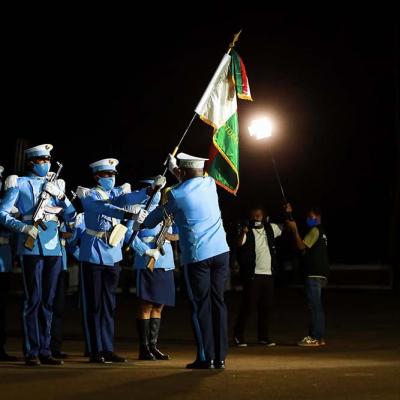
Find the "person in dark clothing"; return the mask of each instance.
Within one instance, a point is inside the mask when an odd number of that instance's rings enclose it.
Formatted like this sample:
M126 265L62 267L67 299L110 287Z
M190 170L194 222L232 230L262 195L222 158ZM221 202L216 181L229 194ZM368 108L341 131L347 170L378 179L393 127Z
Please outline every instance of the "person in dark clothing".
M321 213L320 209L316 207L311 207L307 213L307 225L309 229L303 240L301 237L295 221L287 221L287 225L293 234L296 246L302 252L305 272L305 287L308 305L310 312L310 324L309 335L298 342L298 346L315 347L325 345L325 314L322 302L322 290L326 287L329 274L329 264L327 248L327 236L321 224ZM292 213L292 207L288 203L286 212Z
M242 303L236 324L234 330L234 341L237 347L246 347L245 330L249 319L256 311L258 315L258 339L259 343L267 346L275 346L274 342L270 340L269 329L273 300L274 284L274 280L273 276L277 266L277 260L275 243L275 239L282 234L282 228L276 224L269 223L264 211L261 207L255 207L250 211L249 218L249 222L240 227L238 242L238 259L240 267L240 274L243 287Z

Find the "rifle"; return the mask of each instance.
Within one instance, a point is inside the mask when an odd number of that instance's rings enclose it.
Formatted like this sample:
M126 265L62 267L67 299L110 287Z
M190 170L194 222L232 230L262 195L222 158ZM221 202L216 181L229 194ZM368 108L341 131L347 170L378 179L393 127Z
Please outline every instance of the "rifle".
M140 224L139 223L135 222L133 227L133 231L124 250L127 252L129 251L133 242L137 236L139 232L140 228ZM159 186L154 187L154 188L152 193L146 204L144 209L147 211L149 210L157 194L161 189L161 187Z
M165 255L165 251L163 247L166 240L166 233L167 235L169 229L172 225L173 224L173 220L172 215L165 212L165 209L164 211L165 215L163 223L160 231L156 237L156 249L159 250L160 254L164 256ZM156 260L152 257L150 257L146 267L147 268L152 272L153 272Z
M33 226L38 229L39 225L43 230L47 230L47 228L43 221L45 214L45 208L50 200L51 196L50 194L43 190L40 195L40 199L32 218L33 222ZM34 248L35 243L35 239L28 235L24 243L24 247L30 250ZM55 182L58 178L60 174L63 167L61 163L57 162L58 168L57 172L50 177L49 182Z

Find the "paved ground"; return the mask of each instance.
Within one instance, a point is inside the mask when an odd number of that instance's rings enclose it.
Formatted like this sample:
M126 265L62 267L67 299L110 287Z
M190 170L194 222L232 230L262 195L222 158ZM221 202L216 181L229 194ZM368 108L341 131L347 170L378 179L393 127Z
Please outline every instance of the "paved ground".
M26 367L21 363L0 363L0 400L17 399L154 399L204 399L208 398L240 399L400 399L400 300L398 294L386 292L327 292L327 307L329 326L328 345L323 348L299 348L293 344L306 330L306 312L301 291L284 289L277 292L276 313L274 328L274 336L280 345L275 348L266 348L254 345L247 348L231 349L227 371L188 371L182 367L193 358L194 350L188 318L187 304L183 298L178 301L178 308L167 310L162 334L163 348L173 356L172 360L164 362L140 362L135 360L137 343L134 328L134 297L120 297L117 315L117 351L130 359L125 365L98 366L89 365L81 355L83 347L80 334L79 313L75 308L75 300L70 297L67 315L65 350L73 356L61 367L43 367L32 369ZM15 303L10 312L11 336L8 347L14 354L19 355L20 339L17 335L19 329L18 308ZM238 295L228 293L227 298L233 321L238 303ZM254 322L249 331L249 342L255 339Z

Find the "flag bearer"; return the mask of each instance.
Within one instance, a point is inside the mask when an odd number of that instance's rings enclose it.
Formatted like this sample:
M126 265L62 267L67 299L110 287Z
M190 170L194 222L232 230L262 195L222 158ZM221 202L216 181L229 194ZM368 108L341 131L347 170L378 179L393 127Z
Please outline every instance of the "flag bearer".
M181 183L169 190L169 198L164 206L160 206L149 215L144 224L148 228L154 227L163 220L164 212L172 214L178 228L182 261L189 298L192 303L192 319L197 345L197 359L186 367L192 369L225 368L225 359L228 349L227 326L227 311L224 300L224 287L228 271L229 259L229 248L227 244L225 231L222 222L215 182L213 178L204 176L204 159L181 153L177 157L179 161L179 168L175 158L170 156L169 169L177 176Z

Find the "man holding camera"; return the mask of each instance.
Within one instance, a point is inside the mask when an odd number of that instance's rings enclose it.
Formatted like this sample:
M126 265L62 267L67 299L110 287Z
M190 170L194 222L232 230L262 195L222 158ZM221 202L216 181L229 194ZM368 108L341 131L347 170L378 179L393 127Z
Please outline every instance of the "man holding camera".
M240 274L243 286L242 304L234 331L234 341L237 347L246 347L245 334L245 330L249 319L256 311L258 315L258 340L260 344L268 346L275 346L274 342L270 340L269 331L270 319L272 307L274 287L273 275L277 267L277 260L275 239L282 234L282 229L277 224L269 223L268 219L262 207L255 207L250 210L249 221L244 224L240 227L238 241L238 259L240 266Z

